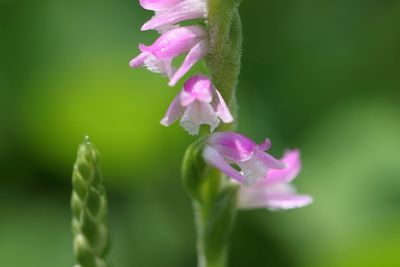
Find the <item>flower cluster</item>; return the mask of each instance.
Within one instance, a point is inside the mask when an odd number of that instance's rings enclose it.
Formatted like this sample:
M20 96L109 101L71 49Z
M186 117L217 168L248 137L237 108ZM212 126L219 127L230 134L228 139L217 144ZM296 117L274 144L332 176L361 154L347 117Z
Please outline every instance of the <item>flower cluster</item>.
M205 19L207 15L207 4L205 0L139 0L143 8L156 12L154 16L142 26L142 30L157 30L161 35L152 45L148 46L141 44L139 46L140 54L130 61L130 66L134 68L143 66L152 72L164 74L169 78L169 85L174 86L191 68L196 63L208 54L208 31L203 27L198 25L180 26L179 22L197 19ZM182 90L173 101L161 122L163 126L169 126L180 118L180 124L190 135L197 135L201 125L209 125L211 132L215 130L221 121L225 123L233 122L233 118L223 98L206 75L195 75L186 81ZM186 53L184 61L179 67L174 67L173 61L177 57Z
M287 209L301 207L309 204L313 201L312 197L305 195L298 195L290 182L295 179L301 169L300 154L298 150L287 151L281 160L276 159L264 151L266 151L271 147L271 143L268 138L262 144L257 144L250 139L240 134L233 132L223 132L213 134L208 140L203 152L203 157L208 164L217 168L237 182L243 185L240 189L238 206L243 209L264 207L270 209Z
M276 159L265 152L272 146L268 138L261 144L257 144L250 139L240 134L233 132L218 132L210 135L202 152L205 162L221 171L233 179L232 182L241 184L238 207L243 208L256 208L263 207L271 209L286 209L305 206L313 201L309 195L297 195L290 183L297 175L300 169L299 151L287 151L281 160ZM140 54L131 60L129 64L132 68L144 67L153 72L167 76L169 80L168 85L172 87L199 61L209 53L209 33L207 27L201 26L198 22L204 20L206 26L207 13L207 0L139 0L142 8L156 12L154 16L142 26L141 30L157 30L161 36L150 46L139 44ZM191 135L198 135L201 125L208 125L211 133L222 123L231 123L234 119L222 95L205 74L197 74L187 79L182 89L171 103L165 115L161 121L161 125L168 126L179 120L182 127ZM184 60L180 66L175 66L174 59L184 54ZM185 26L178 25L185 20Z

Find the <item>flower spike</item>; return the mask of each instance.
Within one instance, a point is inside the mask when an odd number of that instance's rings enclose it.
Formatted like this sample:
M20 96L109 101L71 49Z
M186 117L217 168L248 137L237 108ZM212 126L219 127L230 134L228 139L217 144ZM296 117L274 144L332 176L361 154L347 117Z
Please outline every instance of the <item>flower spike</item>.
M208 50L208 45L207 32L199 26L186 26L172 29L161 35L151 46L139 45L141 52L138 56L131 60L129 64L133 68L144 66L153 72L167 75L170 80L169 86L174 86L179 80L193 65L207 54ZM188 53L184 61L179 69L175 70L172 65L173 59L184 53Z
M220 122L229 123L233 121L233 118L226 104L221 95L213 85L209 78L203 75L195 75L188 80L184 85L184 87L171 104L161 122L162 125L166 126L170 125L180 118L180 123L182 127L192 135L197 135L201 124L209 124L211 133L218 126Z
M235 180L245 186L252 186L264 178L271 169L282 169L286 168L286 164L274 158L270 155L264 152L271 145L268 139L263 143L258 145L250 139L240 134L233 132L213 133L208 139L205 147L203 153L204 160L209 164L219 169L227 175ZM239 167L241 171L239 171L230 165L233 164Z
M269 171L266 177L257 183L253 187L247 188L241 187L239 193L239 199L238 206L243 209L264 208L272 210L297 208L305 206L313 202L313 198L308 195L300 195L295 192L295 188L290 183L298 174L301 168L300 153L298 150L292 150L286 152L281 160L288 165L288 168L278 170L276 169Z
M141 29L142 31L156 29L154 30L162 31L166 28L171 28L171 26L182 21L203 18L207 17L207 5L205 0L140 0L141 6L146 9L155 11L155 15L148 21L143 25Z

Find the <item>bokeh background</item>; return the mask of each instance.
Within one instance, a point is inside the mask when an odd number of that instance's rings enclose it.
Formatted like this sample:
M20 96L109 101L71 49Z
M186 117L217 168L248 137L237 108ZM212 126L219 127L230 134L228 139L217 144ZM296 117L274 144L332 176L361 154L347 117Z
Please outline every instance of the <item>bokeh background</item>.
M110 201L110 221L113 234L112 258L115 266L195 266L194 232L190 202L180 184L179 169L184 150L194 140L176 125L168 129L159 125L159 121L179 88L169 88L164 78L141 69L131 70L126 63L138 52L138 42L150 44L157 34L139 32L140 26L152 13L141 10L136 0L79 0L0 0L0 257L2 266L68 267L73 265L71 244L69 202L71 168L75 158L77 146L88 133L103 155L101 162ZM400 266L400 2L393 0L346 0L328 1L306 0L272 1L244 0L240 8L244 31L243 61L238 98L240 106L239 127L241 132L260 142L266 135L273 140L272 154L280 157L284 148L301 148L304 168L296 183L300 191L312 194L316 203L303 209L273 213L263 210L240 212L232 238L230 267L266 266L271 267L337 267Z

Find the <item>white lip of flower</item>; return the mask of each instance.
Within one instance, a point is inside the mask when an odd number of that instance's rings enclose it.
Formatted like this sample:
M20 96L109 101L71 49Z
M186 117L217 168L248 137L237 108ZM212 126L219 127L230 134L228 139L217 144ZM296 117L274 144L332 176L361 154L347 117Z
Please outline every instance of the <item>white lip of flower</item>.
M243 185L248 187L253 185L264 178L269 169L263 162L256 157L253 156L253 157L246 161L241 162L236 164L240 167L242 175L246 177L245 181L244 181Z
M211 133L217 128L220 122L229 123L233 121L233 118L226 104L221 95L206 76L202 75L195 75L186 82L182 90L172 102L167 112L161 121L162 125L166 126L170 125L180 118L180 124L190 135L198 135L201 125L209 125Z
M170 64L171 66L171 63L167 61L162 61L158 60L155 56L151 55L150 55L145 59L144 64L144 66L150 71L155 73L159 73L163 74L164 73L169 77L171 77L174 71L174 69L169 67Z
M189 134L194 135L198 135L199 131L201 125L206 124L210 126L210 132L213 132L218 125L220 121L211 105L211 104L199 101L195 101L187 107L181 119L180 124L184 129L188 131Z

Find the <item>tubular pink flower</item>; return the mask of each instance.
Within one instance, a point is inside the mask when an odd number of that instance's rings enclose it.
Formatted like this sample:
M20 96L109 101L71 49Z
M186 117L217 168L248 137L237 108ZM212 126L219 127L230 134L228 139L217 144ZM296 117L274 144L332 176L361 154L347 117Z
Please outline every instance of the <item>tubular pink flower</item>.
M156 73L160 73L168 76L170 79L169 85L174 86L179 79L197 62L207 54L208 50L208 45L207 32L198 26L187 26L183 27L175 28L164 33L150 46L146 46L142 44L138 45L141 52L138 56L131 60L129 64L133 68L144 66L151 71ZM188 53L183 63L176 71L172 66L173 59L184 53Z
M180 118L180 123L182 127L192 135L197 135L199 132L200 125L206 124L210 126L210 132L214 131L221 121L228 124L234 120L226 104L218 90L214 87L208 77L201 75L195 75L188 80L181 91L173 101L167 111L161 122L162 125L166 126L170 125Z
M305 206L313 202L313 198L308 195L301 195L297 194L294 187L290 183L298 174L301 168L300 153L298 150L292 150L285 153L281 161L288 165L287 169L272 170L266 175L264 179L249 188L240 187L238 207L243 209L264 208L270 209L272 210L297 208Z
M172 7L176 5L181 2L183 1L181 0L139 0L141 6L145 9L156 11L161 10L167 9Z
M250 139L244 136L234 132L223 132L219 133L214 133L208 138L207 143L203 151L204 160L209 164L217 168L233 179L245 186L252 186L264 178L271 169L282 169L286 168L286 164L274 158L270 155L264 152L264 151L269 149L270 145L269 139L266 139L262 144L258 145ZM240 168L240 171L231 166L233 164Z
M207 5L206 0L158 0L160 1L152 0L140 0L140 3L143 8L155 11L155 15L148 21L143 25L141 29L142 31L149 30L153 29L161 31L166 28L169 28L173 25L182 21L195 19L200 18L205 18L207 15Z

